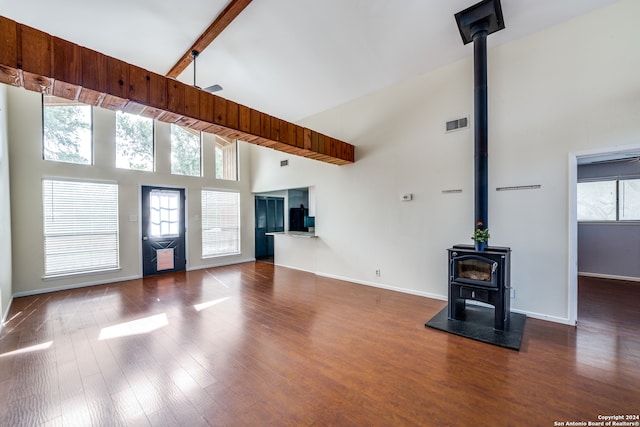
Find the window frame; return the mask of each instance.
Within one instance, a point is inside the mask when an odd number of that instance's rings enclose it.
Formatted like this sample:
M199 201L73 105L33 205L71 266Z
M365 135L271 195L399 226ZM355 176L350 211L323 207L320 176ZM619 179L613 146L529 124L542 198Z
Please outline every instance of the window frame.
M185 174L177 172L174 172L173 152L173 144L174 140L173 135L173 131L174 127L186 132L189 133L193 129L182 126L175 123L171 123L169 138L169 149L170 159L169 170L171 175L185 176L188 177L203 178L203 152L204 140L202 131L198 131L199 139L199 174L195 175Z
M602 178L584 179L577 182L577 187L584 183L603 182L615 182L615 219L580 219L578 215L577 219L578 223L604 223L608 224L621 223L640 223L640 217L637 219L621 219L621 215L620 211L621 207L621 181L630 181L635 180L640 181L640 178L635 176L630 176L628 177Z
M239 164L239 145L237 139L226 138L218 135L214 135L214 175L215 179L227 181L231 182L235 182L239 181L239 175L240 171ZM218 168L218 157L217 152L219 146L223 145L218 143L220 140L227 142L227 145L234 145L234 157L235 161L234 170L235 174L234 178L224 178L224 158L220 160L223 167L220 171ZM223 146L220 150L224 150ZM218 175L220 172L220 178Z
M63 163L84 166L95 166L95 156L94 123L94 109L92 105L82 103L78 101L74 101L52 95L48 95L43 93L41 99L41 156L43 161ZM66 102L66 106L72 106L89 107L89 121L90 119L89 128L89 156L88 163L82 163L69 161L65 160L51 159L46 158L45 129L45 108L50 107L56 108L52 105L48 105L46 101L47 97L58 99Z
M153 173L156 172L156 154L157 156L156 147L156 120L152 118L142 116L138 114L127 113L126 111L121 111L119 110L115 112L115 124L114 131L115 129L114 158L114 168L119 169L142 172L149 172ZM118 135L117 131L118 125L118 113L122 114L126 114L130 116L142 117L143 118L151 121L151 142L152 146L151 153L151 169L134 169L134 168L118 166Z

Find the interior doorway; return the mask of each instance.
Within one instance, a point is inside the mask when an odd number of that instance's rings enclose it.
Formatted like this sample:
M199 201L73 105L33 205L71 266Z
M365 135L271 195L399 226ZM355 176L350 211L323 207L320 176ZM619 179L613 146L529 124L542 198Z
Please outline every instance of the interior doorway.
M593 259L594 254L584 254L584 247L590 247L586 239L593 233L585 234L585 228L598 229L608 225L615 227L620 225L618 210L619 209L617 195L614 210L614 221L594 222L579 222L579 218L585 214L578 215L578 182L585 180L584 165L610 168L613 164L636 159L640 159L640 144L622 147L606 148L573 153L569 154L569 274L569 286L568 299L569 323L577 324L579 311L583 312L580 302L580 291L579 286L585 277L601 279L600 283L617 284L622 279L628 279L632 275L615 269L607 271L596 268L585 268L585 261L589 258ZM601 234L597 247L604 246L604 239L617 239L609 233ZM621 177L617 175L606 177L611 180L617 180ZM614 247L620 242L615 241Z
M268 196L255 196L255 259L273 262L274 252L274 237L266 233L285 232L284 203L284 198Z
M142 186L141 199L142 255L143 276L147 276L162 273L182 271L186 270L185 225L185 189L146 186Z

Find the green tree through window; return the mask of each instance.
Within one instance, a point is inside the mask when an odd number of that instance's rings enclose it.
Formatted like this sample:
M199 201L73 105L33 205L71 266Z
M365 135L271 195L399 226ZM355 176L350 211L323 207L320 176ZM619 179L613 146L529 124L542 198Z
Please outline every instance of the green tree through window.
M183 128L176 125L171 125L171 173L174 174L194 176L201 176L201 139L199 131Z
M144 171L153 171L154 157L153 120L151 119L118 111L116 114L116 167L121 168Z
M91 140L91 107L63 99L51 96L44 96L43 105L43 159L48 160L82 164L91 164L92 153Z

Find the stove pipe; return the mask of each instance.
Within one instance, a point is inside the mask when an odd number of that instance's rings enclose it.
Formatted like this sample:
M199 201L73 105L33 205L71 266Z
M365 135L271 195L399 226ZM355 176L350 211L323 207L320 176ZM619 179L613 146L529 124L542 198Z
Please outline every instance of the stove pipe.
M464 45L473 41L474 47L474 177L475 216L474 229L488 229L488 100L487 77L487 53L486 40L488 35L505 28L501 9L500 0L484 0L456 14L455 16Z
M482 22L471 28L474 47L474 170L475 192L475 228L488 229L488 99L487 76L487 59L486 40L488 32L488 23Z

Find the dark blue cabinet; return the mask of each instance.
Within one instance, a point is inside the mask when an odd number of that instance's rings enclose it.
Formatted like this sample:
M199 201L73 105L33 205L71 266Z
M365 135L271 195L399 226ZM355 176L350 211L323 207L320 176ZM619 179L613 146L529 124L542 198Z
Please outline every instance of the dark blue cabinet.
M267 258L274 255L274 251L273 236L267 236L266 233L275 232L284 232L284 198L261 196L255 196L255 255L256 259Z

